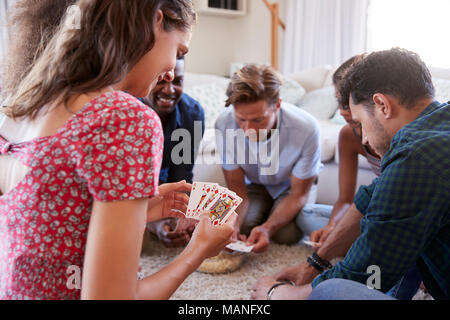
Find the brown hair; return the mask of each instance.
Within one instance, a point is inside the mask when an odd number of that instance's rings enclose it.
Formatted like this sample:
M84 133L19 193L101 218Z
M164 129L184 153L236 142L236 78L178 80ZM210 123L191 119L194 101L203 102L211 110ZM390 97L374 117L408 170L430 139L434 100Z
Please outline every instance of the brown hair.
M250 64L245 66L240 70L234 74L232 78L226 93L229 99L226 102L226 106L239 103L253 103L261 100L265 100L269 102L270 106L274 106L280 99L280 89L282 85L282 80L280 75L275 70L268 66L262 65Z
M197 19L190 0L79 0L77 4L80 10L81 16L79 28L69 27L64 21L33 68L21 83L16 93L12 96L10 105L5 108L6 114L13 118L27 117L33 119L38 115L42 108L51 102L55 105L63 102L67 103L69 97L92 91L98 91L106 87L119 83L147 52L151 50L155 42L154 27L158 11L161 10L164 16L162 27L167 32L174 30L188 30Z
M338 84L344 77L347 72L353 64L357 63L363 59L366 55L366 53L362 53L364 54L357 55L352 57L343 63L334 73L332 77L333 85L338 85Z
M7 25L8 33L12 36L8 45L8 49L2 64L2 93L5 97L14 93L22 80L28 73L33 65L33 63L41 54L51 38L55 33L68 7L76 2L76 0L17 0L8 11L7 20Z
M348 110L349 108L348 103L346 103L342 99L342 92L340 92L341 84L341 83L352 66L362 61L367 55L367 53L362 53L364 54L356 55L349 59L340 66L335 72L332 77L333 84L336 88L339 93L338 101L343 110Z
M353 64L339 83L339 90L343 105L348 106L351 98L355 105L362 104L369 112L373 114L374 106L373 97L376 93L380 93L390 95L396 98L402 106L408 109L414 108L419 100L424 98L433 99L435 95L435 89L433 83L431 74L429 70L418 54L401 48L393 48L391 49L372 53L357 63Z

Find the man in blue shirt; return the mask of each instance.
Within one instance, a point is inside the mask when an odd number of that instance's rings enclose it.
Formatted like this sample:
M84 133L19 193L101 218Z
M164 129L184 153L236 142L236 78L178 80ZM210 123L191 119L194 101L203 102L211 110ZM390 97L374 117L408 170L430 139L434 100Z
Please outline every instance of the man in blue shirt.
M222 158L222 165L228 188L238 194L244 200L237 210L239 218L235 236L244 239L248 235L248 243L254 245L253 252L259 253L268 250L270 239L283 244L294 244L300 240L302 233L297 226L295 220L307 202L309 193L322 167L320 160L319 127L316 120L306 112L292 105L281 102L280 95L281 79L275 71L267 66L247 65L233 76L227 92L229 108L216 120L216 140L219 152Z
M343 104L349 104L354 121L361 124L363 142L369 144L382 157L381 174L370 186L362 186L355 197L354 203L318 251L308 259L308 263L286 270L283 275L262 278L254 288L253 298L264 297L277 280L286 279L294 281L298 286L278 286L270 295L278 299L305 299L316 286L320 291L313 290L312 299L359 299L363 297L376 299L380 298L379 292L367 289L363 296L364 286L386 293L413 267L417 267L428 291L436 299L450 299L450 105L434 101L435 92L430 72L416 54L402 49L392 49L373 53L351 67L339 86ZM328 262L338 251L346 257L333 267Z
M178 182L184 180L192 184L194 163L205 128L204 110L198 102L187 95L183 93L184 71L184 57L177 60L176 66L174 70L174 78L172 82L161 81L155 87L148 97L141 100L150 107L159 115L164 131L164 149L163 158L159 180L161 184ZM195 224L186 219L167 219L149 224L149 228L167 247L177 247L185 245L189 240Z

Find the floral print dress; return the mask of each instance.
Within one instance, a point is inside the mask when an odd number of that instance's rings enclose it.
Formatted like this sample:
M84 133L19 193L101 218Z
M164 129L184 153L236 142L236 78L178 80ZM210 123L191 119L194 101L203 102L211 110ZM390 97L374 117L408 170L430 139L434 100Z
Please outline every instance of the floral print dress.
M157 191L159 171L162 159L163 133L160 121L156 113L133 97L121 91L104 93L91 101L72 117L53 135L18 144L11 144L0 136L0 152L14 157L30 169L25 178L13 189L0 197L0 299L80 299L80 290L70 289L68 282L70 266L82 267L91 210L94 200L105 202L146 198L152 197Z

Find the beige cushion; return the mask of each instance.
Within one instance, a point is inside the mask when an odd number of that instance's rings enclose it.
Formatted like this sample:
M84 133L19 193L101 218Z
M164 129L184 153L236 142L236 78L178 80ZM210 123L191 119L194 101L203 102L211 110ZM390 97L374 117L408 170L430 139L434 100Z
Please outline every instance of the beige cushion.
M338 103L335 97L335 91L333 86L328 86L330 87L321 88L308 93L304 96L300 102L299 107L306 111L312 115L319 120L328 120L332 118L335 114L338 107Z
M325 82L329 79L330 72L334 69L330 66L322 66L319 67L300 72L296 73L288 74L287 76L295 80L308 92L324 87Z
M343 125L335 123L330 120L319 120L320 131L321 151L321 161L325 163L330 161L334 158L339 137L339 133Z
M293 105L299 105L306 92L306 90L296 81L295 80L288 77L284 77L283 80L283 84L280 90L280 96L283 101L289 103Z
M439 78L434 78L433 81L435 88L436 92L435 97L436 100L442 103L450 101L450 80Z

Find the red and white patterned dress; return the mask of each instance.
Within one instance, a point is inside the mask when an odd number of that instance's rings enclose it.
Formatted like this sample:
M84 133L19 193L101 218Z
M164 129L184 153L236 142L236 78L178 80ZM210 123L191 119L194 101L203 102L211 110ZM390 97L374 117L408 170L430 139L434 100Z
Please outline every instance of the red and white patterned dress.
M64 125L55 135L36 139L27 143L11 144L0 136L0 153L11 155L30 168L29 172L15 188L0 198L0 299L80 299L80 290L72 290L66 285L70 274L68 270L69 266L78 266L82 271L82 266L92 205L94 200L105 202L152 197L157 192L159 171L162 159L163 133L160 121L156 113L133 97L122 91L104 93L87 104Z

